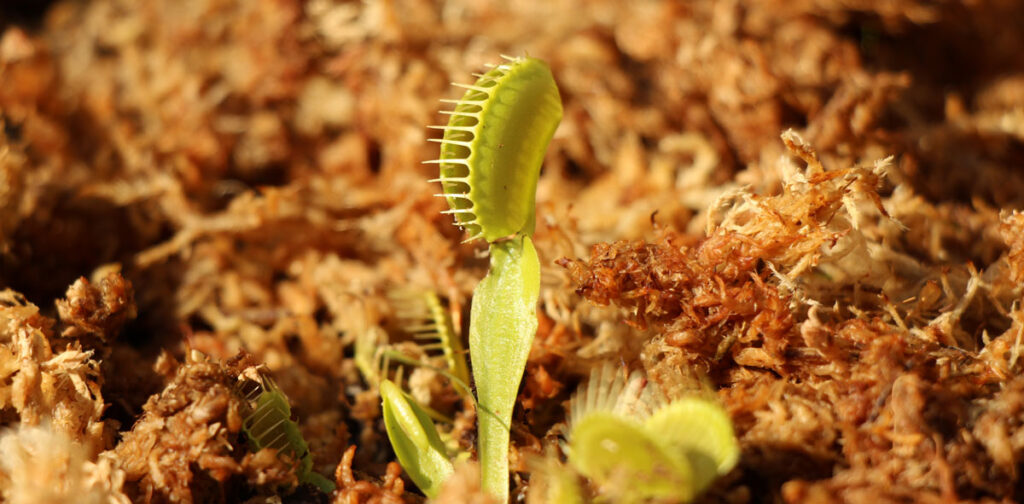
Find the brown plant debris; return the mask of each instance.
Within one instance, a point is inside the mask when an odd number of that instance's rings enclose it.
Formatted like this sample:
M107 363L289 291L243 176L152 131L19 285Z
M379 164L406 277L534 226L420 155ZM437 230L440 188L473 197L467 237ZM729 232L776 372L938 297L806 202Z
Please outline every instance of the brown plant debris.
M63 349L54 348L56 340L53 336L53 321L41 315L37 307L26 301L24 297L10 290L0 291L0 411L4 424L10 423L33 426L49 422L51 429L84 446L84 451L92 457L106 447L108 442L103 419L104 400L101 394L101 379L98 362L93 359L93 350L85 350L76 342L68 343Z
M241 446L239 438L243 420L240 411L243 399L234 387L238 375L246 360L243 355L226 365L215 362L194 350L183 364L165 363L169 367L176 367L169 383L160 394L152 396L143 408L142 418L124 436L113 452L126 473L128 492L133 498L161 502L191 502L210 498L203 495L224 494L224 486L232 475L243 475L250 485L271 494L278 487L296 486L297 481L289 461L277 458L271 449L248 454Z
M356 450L356 446L350 446L345 451L340 464L337 467L335 474L337 489L332 501L333 504L402 504L410 501L403 498L405 485L401 477L401 467L395 462L389 462L383 480L378 483L356 478L352 466Z
M89 348L96 348L92 345L109 345L126 322L136 316L136 309L131 284L116 272L110 272L100 280L98 285L94 285L84 278L80 278L69 288L65 299L57 300L56 305L58 313L65 327L60 334L62 338L86 341L92 339L99 340L93 344L85 343Z

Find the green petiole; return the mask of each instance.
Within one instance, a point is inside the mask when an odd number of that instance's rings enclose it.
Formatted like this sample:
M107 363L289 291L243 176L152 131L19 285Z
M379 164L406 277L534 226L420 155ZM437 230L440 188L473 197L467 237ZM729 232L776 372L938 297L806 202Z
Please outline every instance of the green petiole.
M482 486L485 491L506 501L508 497L508 452L511 418L518 389L537 327L536 308L539 293L540 275L539 260L531 239L526 235L491 244L491 269L474 291L469 332L470 352L480 408L495 414L478 416L478 456L481 464Z

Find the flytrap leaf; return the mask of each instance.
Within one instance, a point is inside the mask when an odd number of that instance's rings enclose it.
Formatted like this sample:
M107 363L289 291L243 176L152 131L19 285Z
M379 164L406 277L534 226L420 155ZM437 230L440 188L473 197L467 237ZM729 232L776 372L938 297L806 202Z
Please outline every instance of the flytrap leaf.
M483 489L504 502L508 500L508 461L509 425L518 387L537 326L535 309L539 291L539 262L530 237L535 226L535 197L541 162L562 115L560 96L549 67L535 58L507 58L507 62L494 67L466 89L463 99L455 101L448 125L431 127L445 131L441 139L430 139L441 144L440 156L428 163L438 164L443 192L437 195L446 198L456 223L470 233L469 241L480 237L490 243L491 263L488 275L475 290L471 312L469 343L478 405L478 451Z
M604 494L614 497L615 502L645 502L651 500L666 500L676 502L687 502L694 497L693 471L685 454L666 445L653 433L632 420L619 417L609 412L595 412L587 416L573 427L569 449L569 462L583 474L598 484Z
M545 456L539 457L535 455L527 458L527 464L531 475L526 500L527 504L582 504L586 502L579 484L577 472L560 461L558 455L553 451L549 451Z
M325 493L331 493L336 487L331 481L312 470L312 457L296 422L291 419L291 411L287 398L270 378L260 373L254 387L247 395L249 410L243 414L243 430L257 451L267 447L289 455L298 461L297 476L301 483L314 485Z
M491 244L491 264L489 273L474 290L469 332L470 350L479 406L478 421L478 455L480 459L483 489L495 496L508 500L508 460L509 428L518 388L538 324L536 311L540 282L540 269L539 260L531 239L527 236L518 236L512 239Z
M460 396L472 399L469 374L464 346L454 328L451 316L437 293L431 290L412 288L400 288L388 291L387 296L394 310L395 321L401 330L413 338L409 341L392 343L388 334L382 327L375 325L358 332L355 339L354 361L362 376L371 387L377 388L381 380L389 375L390 365L396 363L416 367L428 368L446 377ZM434 419L438 419L438 414L425 407ZM396 383L401 384L401 379L394 379Z
M440 182L450 207L445 213L454 215L456 223L468 231L472 240L481 237L490 242L519 233L532 234L534 226L535 196L540 167L547 147L562 117L562 108L559 93L549 67L541 60L526 57L512 59L491 69L470 86L460 85L467 90L461 100L447 102L456 104L454 110L441 112L451 116L447 125L431 127L445 131L442 139L430 139L441 144L439 159L427 162L440 164Z
M616 502L644 502L649 500L690 501L737 464L740 452L729 416L717 403L698 397L685 397L668 401L658 386L635 371L626 378L611 365L592 370L590 382L574 394L570 402L570 429L567 449L570 463Z
M436 292L429 290L409 290L389 292L389 297L396 310L396 315L403 329L412 335L420 348L427 352L439 352L445 369L456 381L456 389L461 393L465 392L470 380L464 348L458 335L455 331L451 317Z
M401 389L391 381L385 379L380 382L380 393L382 401L382 412L388 437L399 461L406 473L425 495L432 498L436 497L442 484L453 471L453 466L448 457L443 443L433 423L425 411L413 401L409 399Z
M659 433L665 443L671 445L673 449L686 454L694 471L694 486L698 492L710 485L716 478L729 472L738 463L740 451L729 416L718 404L698 397L687 397L673 401L657 411L644 422L644 427L650 432Z

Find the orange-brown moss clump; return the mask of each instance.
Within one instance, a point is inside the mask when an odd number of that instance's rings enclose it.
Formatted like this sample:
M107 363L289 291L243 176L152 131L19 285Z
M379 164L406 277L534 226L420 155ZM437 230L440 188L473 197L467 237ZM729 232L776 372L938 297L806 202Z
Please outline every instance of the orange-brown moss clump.
M87 502L129 502L121 492L124 476L113 457L101 451L111 445L114 429L103 417L105 403L101 392L103 381L99 360L109 349L125 320L133 314L134 306L130 284L117 273L110 273L100 281L107 296L102 296L84 279L80 279L57 305L82 308L61 310L62 324L56 329L54 320L40 314L39 309L19 294L9 289L0 291L0 424L12 428L0 434L4 463L0 470L0 493L8 502L41 503L76 501ZM79 317L92 321L95 332L80 332L75 324L83 322Z
M113 290L129 293L117 301L115 307L103 303L104 313L97 307L96 317L105 321L105 339L95 346L71 327L65 328L59 338L54 333L54 321L41 315L38 308L10 289L0 292L0 408L5 422L16 422L29 427L49 422L54 430L85 446L85 452L93 456L107 446L110 434L102 418L104 400L101 393L102 379L96 352L103 352L113 340L124 321L125 316L115 316L113 321L103 315L133 309L130 286L116 272L102 281ZM83 279L69 290L67 299L57 302L68 306L82 302L82 290L88 290L88 282ZM74 318L63 321L74 323Z
M337 504L364 503L369 504L402 504L408 501L404 500L405 491L405 485L401 477L401 469L397 462L391 462L387 465L386 474L380 483L357 479L352 468L356 447L351 446L345 450L341 463L338 465L335 475L336 484L338 489L333 498L332 503Z
M169 376L170 381L162 392L151 397L143 408L143 415L116 447L114 454L124 469L130 493L134 498L162 502L190 502L206 499L205 495L225 493L228 480L235 475L242 475L251 487L264 493L276 493L278 489L297 486L297 479L289 461L275 456L274 450L266 449L253 453L238 448L243 445L240 438L243 419L241 413L243 398L237 388L238 374L249 364L243 355L225 365L217 363L194 351L183 364L175 363L166 355L159 364L160 370Z
M689 243L668 230L657 243L627 242L595 246L587 261L563 260L585 297L601 304L613 303L625 309L627 319L654 332L641 349L642 362L658 376L666 376L666 369L697 366L707 372L735 422L743 450L742 475L782 483L782 496L790 502L866 499L940 501L956 497L982 499L1015 494L1016 461L1024 452L1009 436L1018 418L1019 381L1010 374L1021 348L1017 249L1013 215L1006 216L1001 226L1007 253L982 272L916 256L908 241L888 240L894 215L916 220L921 204L903 206L907 195L879 196L880 172L862 169L824 171L814 151L794 137L784 135L794 155L806 161L807 168L783 175L783 191L775 195L729 195L720 220L712 221L708 238ZM984 311L1002 314L973 328ZM968 278L952 287L959 272ZM992 340L985 333L990 331L1004 334ZM981 342L969 336L981 330Z

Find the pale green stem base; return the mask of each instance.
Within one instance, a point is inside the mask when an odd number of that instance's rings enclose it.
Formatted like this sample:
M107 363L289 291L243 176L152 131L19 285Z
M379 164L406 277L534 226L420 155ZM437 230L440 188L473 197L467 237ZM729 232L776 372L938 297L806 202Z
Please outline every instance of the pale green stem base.
M509 474L508 465L509 427L518 389L537 327L536 307L539 293L540 276L539 259L529 236L518 236L512 239L491 244L491 270L474 291L469 334L470 351L478 398L478 453L482 475L482 489L507 503Z
M509 469L508 450L510 439L510 435L507 425L503 423L503 419L499 419L485 412L478 412L478 454L481 465L481 486L485 492L498 498L503 502L507 502L509 495Z

